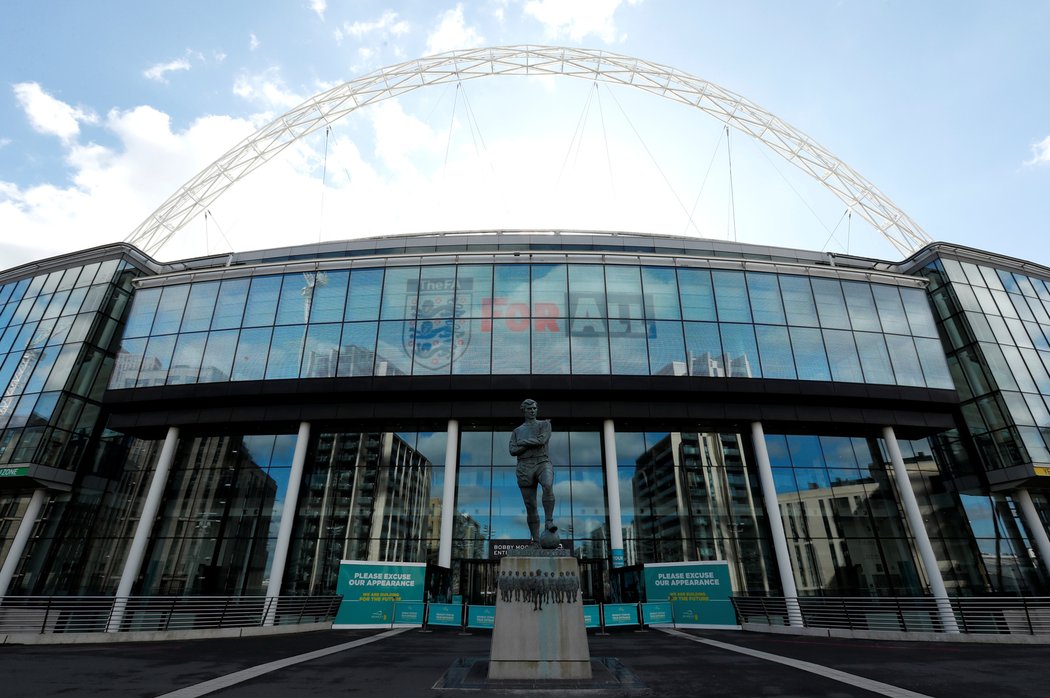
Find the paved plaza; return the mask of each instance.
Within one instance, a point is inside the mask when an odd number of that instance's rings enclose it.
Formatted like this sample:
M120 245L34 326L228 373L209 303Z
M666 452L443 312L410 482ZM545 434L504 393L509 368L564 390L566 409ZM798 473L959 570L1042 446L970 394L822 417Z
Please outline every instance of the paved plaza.
M1 694L9 698L24 696L167 696L182 698L210 695L243 698L278 696L403 696L572 695L569 687L541 691L536 686L509 685L436 689L464 659L482 661L487 657L491 635L483 631L466 634L444 629L427 632L414 629L402 631L333 631L288 635L170 642L0 647L0 671L5 678ZM891 642L799 637L724 631L664 631L654 629L589 636L591 653L625 669L618 689L607 682L577 695L728 696L937 696L950 697L1010 695L1017 697L1046 695L1046 646Z

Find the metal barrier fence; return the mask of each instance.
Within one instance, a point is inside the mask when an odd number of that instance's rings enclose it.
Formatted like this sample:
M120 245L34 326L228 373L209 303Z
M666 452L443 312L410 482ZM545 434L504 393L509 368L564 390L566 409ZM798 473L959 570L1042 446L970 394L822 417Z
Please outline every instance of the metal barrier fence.
M182 596L156 597L43 597L0 597L0 633L60 633L122 631L155 631L255 627L266 625L287 625L331 621L335 615L342 597L338 595L321 596L249 597Z
M912 632L945 632L937 601L931 597L797 597L797 601L805 627L857 630ZM951 608L960 632L978 634L1050 634L1050 597L955 597L950 599ZM732 602L742 623L762 623L772 625L788 625L788 599L781 597L733 597Z

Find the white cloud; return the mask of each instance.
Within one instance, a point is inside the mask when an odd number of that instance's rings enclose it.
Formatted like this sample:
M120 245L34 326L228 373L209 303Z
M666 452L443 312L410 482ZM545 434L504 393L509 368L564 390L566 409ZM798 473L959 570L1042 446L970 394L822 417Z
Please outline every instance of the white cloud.
M168 83L167 74L171 72L190 70L192 66L188 60L182 58L163 63L159 63L152 66L143 71L143 75L148 79L159 82Z
M0 148L2 148L8 145L12 142L11 139L7 138L0 138Z
M260 40L257 37L254 33L250 33L249 40L249 47L251 51L255 51L261 44Z
M381 33L396 36L407 34L410 30L410 26L408 22L399 19L399 14L391 10L386 10L378 19L370 21L356 21L352 23L348 22L344 23L341 28L336 30L336 38L340 40L347 36L359 39L374 33Z
M622 41L626 36L618 31L614 19L617 9L623 4L623 0L575 0L571 2L563 0L528 0L523 8L524 14L532 17L542 24L550 38L568 37L572 41L579 42L589 35L594 34L607 43ZM636 4L641 0L627 0L628 4Z
M1050 136L1048 136L1041 141L1032 145L1033 158L1025 162L1026 165L1046 165L1050 164Z
M304 98L291 91L285 84L281 78L279 69L273 67L261 73L253 75L241 75L236 79L233 89L234 94L269 109L283 112L303 102Z
M45 92L38 83L18 83L13 87L17 100L28 118L33 129L40 133L57 136L66 143L79 135L80 123L97 124L97 116L91 112L78 107L74 107L53 97Z
M327 8L327 4L326 0L311 0L310 4L310 8L317 14L320 19L324 20L324 16Z
M464 18L462 4L457 4L454 9L448 10L441 15L437 26L427 39L427 54L439 53L451 50L476 47L483 44L484 40L475 27L467 25Z

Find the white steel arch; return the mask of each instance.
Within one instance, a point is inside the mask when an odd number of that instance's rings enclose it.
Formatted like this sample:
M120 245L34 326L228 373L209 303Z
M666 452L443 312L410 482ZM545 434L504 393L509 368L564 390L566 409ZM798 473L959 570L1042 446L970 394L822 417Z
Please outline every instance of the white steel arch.
M283 114L225 153L177 190L125 239L146 252L153 255L179 230L243 177L297 140L362 107L423 87L497 75L559 75L634 87L697 108L762 143L818 181L877 230L905 257L933 240L874 185L805 134L741 96L705 80L656 63L604 51L575 48L523 45L458 50L421 58L386 67L323 92Z

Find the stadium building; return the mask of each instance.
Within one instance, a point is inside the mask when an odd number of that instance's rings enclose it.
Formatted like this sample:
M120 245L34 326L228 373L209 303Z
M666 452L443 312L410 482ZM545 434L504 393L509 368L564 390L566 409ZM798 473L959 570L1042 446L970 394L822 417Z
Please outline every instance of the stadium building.
M585 599L636 601L641 563L726 560L738 595L877 596L1048 594L1050 449L1050 268L970 248L931 242L899 262L674 236L572 231L482 231L407 235L314 244L160 263L131 243L111 244L0 271L0 595L300 595L334 593L341 559L429 563L433 593L483 604L493 593L494 564L528 532L507 444L523 398L534 398L552 424L558 521L565 543L581 563Z

